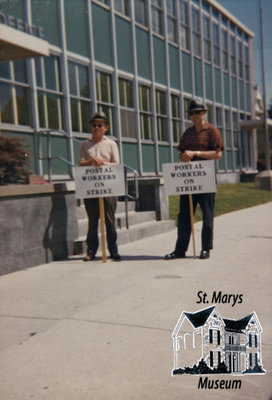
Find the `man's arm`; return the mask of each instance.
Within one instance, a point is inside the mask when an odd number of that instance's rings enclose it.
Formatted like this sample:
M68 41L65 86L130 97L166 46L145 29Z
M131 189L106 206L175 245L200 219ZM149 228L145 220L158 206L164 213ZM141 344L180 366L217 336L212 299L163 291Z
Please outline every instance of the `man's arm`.
M185 150L184 152L180 153L179 158L180 161L187 162L191 161L194 157L197 157L201 159L211 160L215 159L214 160L220 159L222 155L221 149L215 149L217 150L198 151Z

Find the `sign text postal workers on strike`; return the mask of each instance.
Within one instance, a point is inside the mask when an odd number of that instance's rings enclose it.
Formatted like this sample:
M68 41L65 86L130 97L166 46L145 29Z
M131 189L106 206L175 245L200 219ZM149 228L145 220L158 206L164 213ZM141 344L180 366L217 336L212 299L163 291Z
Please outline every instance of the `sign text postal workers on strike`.
M202 160L198 161L163 164L163 170L165 193L168 195L183 195L188 194L211 193L216 192L216 186L215 169L214 160Z
M103 165L99 167L76 167L75 170L76 194L76 199L83 199L104 197L123 196L125 192L124 168L122 164L118 164L116 165Z
M97 198L106 197L121 196L125 194L124 172L124 168L122 164L116 165L105 165L98 167L94 167L90 166L86 167L75 167L76 198L80 199L87 198Z

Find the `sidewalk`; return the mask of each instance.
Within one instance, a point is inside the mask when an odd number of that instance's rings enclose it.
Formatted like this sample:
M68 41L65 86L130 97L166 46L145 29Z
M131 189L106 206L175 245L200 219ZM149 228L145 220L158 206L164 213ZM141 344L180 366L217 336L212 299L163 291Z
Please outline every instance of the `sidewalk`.
M2 400L133 400L171 400L217 399L272 400L272 333L271 310L272 303L271 278L272 235L271 228L272 202L215 218L215 232L214 249L209 260L194 260L191 246L186 259L166 261L161 257L173 250L176 238L176 231L120 246L121 262L106 261L82 262L81 258L47 264L0 277L0 395ZM212 294L214 290L229 294L243 294L242 304L217 304L218 309L225 318L241 319L255 310L263 329L262 340L263 365L267 372L264 376L248 376L236 378L242 380L241 390L198 389L199 376L171 376L173 364L172 332L182 311L195 312L207 306L203 304L197 304L199 290ZM199 255L201 223L196 223L195 228L197 254ZM229 376L218 376L213 379L230 379Z

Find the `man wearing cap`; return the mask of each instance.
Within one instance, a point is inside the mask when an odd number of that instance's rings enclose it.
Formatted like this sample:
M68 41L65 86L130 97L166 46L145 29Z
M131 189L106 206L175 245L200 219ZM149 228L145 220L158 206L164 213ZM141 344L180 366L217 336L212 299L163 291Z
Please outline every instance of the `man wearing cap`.
M104 112L94 114L90 121L92 128L92 137L82 142L81 141L79 152L80 166L91 166L98 167L102 165L119 164L120 161L118 148L116 143L112 140L104 136L109 128L109 122ZM95 258L99 243L98 240L99 202L98 198L83 199L88 216L89 222L88 232L86 241L87 245L87 254L84 260L89 261L94 260ZM114 260L119 261L121 258L118 252L117 241L117 235L115 227L115 214L117 203L117 197L109 197L104 198L105 216L108 249L110 253L110 257Z
M223 147L223 142L219 131L212 125L205 121L205 117L207 110L204 106L196 101L191 101L188 110L190 119L193 123L193 126L188 128L183 135L180 141L178 148L180 152L179 159L183 162L187 162L199 160L216 160L221 158ZM213 224L215 197L215 193L201 193L192 195L194 213L198 202L200 205L203 216L202 237L202 249L200 255L200 259L207 259L210 255L210 251L213 247ZM165 259L169 260L179 258L184 258L189 245L191 230L189 202L189 195L180 195L180 209L178 217L178 234L175 249L172 253L166 255Z

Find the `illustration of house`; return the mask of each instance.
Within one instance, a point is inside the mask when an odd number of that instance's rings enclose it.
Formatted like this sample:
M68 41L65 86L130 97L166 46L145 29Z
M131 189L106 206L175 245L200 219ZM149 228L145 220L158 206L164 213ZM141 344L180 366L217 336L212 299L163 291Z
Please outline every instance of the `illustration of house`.
M229 373L236 373L241 374L245 371L258 366L262 368L261 343L261 336L262 328L255 312L239 320L235 320L223 318L216 307L213 306L194 313L185 312L183 311L172 334L174 351L174 370L186 367L192 367L202 359L212 369L218 367L220 363L224 362Z

